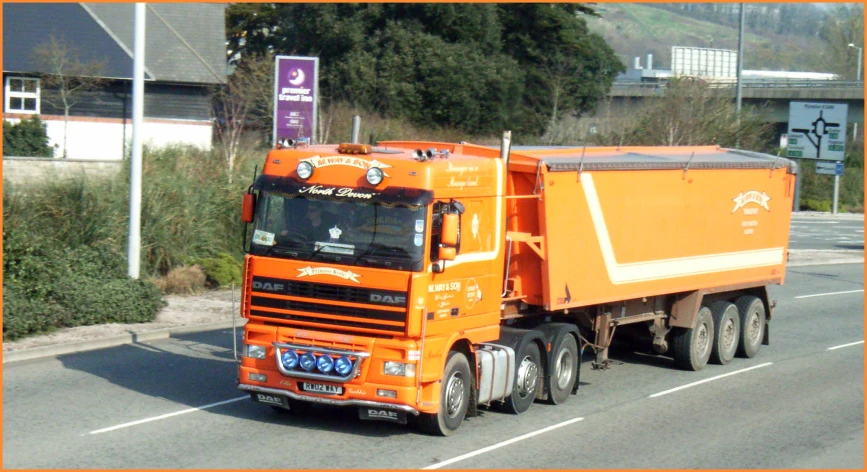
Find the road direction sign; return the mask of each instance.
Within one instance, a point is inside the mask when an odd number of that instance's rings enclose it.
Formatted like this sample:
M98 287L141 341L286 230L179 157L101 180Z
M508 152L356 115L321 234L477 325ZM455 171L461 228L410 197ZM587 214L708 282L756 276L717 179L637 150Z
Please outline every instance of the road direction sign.
M820 103L790 102L787 157L842 161L844 158L848 105L839 103Z
M844 166L843 162L816 162L816 174L831 175L842 176L844 172Z

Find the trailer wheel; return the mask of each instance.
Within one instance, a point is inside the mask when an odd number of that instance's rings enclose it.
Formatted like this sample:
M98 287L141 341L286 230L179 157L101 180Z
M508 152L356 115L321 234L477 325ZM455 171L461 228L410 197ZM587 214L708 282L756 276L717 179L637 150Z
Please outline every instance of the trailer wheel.
M764 305L758 297L747 295L737 299L736 303L740 319L741 330L739 338L737 353L740 357L750 358L754 357L760 349L764 333L766 318Z
M710 309L702 305L697 315L696 323L694 328L677 328L674 334L673 347L675 365L680 368L686 370L698 371L706 365L711 355L714 329L714 323Z
M714 336L710 361L716 364L725 365L733 359L738 346L740 334L740 326L739 313L737 308L734 304L724 301L717 301L710 306L713 317L714 329Z
M450 436L457 430L463 421L467 412L471 395L470 387L472 382L469 363L465 355L461 352L451 351L448 356L441 385L440 404L438 414L424 414L420 415L418 424L420 429L428 434L444 436Z
M572 335L567 333L560 339L558 344L553 349L552 363L548 367L548 402L555 405L564 403L572 392L574 386L577 378L578 360L578 350L576 340Z
M538 345L533 340L525 343L523 347L516 357L516 371L515 378L511 395L505 399L503 406L506 411L511 413L518 414L525 412L529 409L536 397L541 363L541 357Z

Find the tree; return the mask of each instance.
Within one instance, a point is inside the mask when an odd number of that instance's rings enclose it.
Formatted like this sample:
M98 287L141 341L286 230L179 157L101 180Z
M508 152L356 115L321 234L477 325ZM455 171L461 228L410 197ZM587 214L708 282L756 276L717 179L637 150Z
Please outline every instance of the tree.
M279 24L278 6L274 4L258 3L230 3L226 10L227 59L230 64L236 64L247 57L253 57L272 52L273 48L273 39Z
M418 125L439 127L480 134L508 129L534 131L544 130L552 115L579 114L592 108L624 67L601 38L588 32L582 15L595 15L593 8L582 5L407 4L281 3L231 7L227 26L235 60L242 64L248 52L269 51L319 57L320 63L320 102L322 111L339 102L389 118L402 118Z
M664 97L652 99L634 113L635 118L626 128L603 135L594 136L594 143L605 145L653 145L676 146L717 145L758 151L769 147L773 134L773 128L756 110L742 110L739 116L732 96L723 89L713 89L705 82L688 78L671 79L667 84Z
M216 85L212 94L212 104L215 118L215 132L227 167L229 183L244 141L245 132L255 130L262 136L270 136L273 120L274 58L271 54L265 53L260 55L248 55L227 78L226 85Z
M864 12L863 5L839 5L826 15L819 34L828 44L826 52L821 56L827 71L836 73L842 77L853 80L857 77L858 57L859 49L848 47L851 43L863 50L864 38ZM864 74L860 74L863 79Z
M70 110L91 92L100 89L105 82L102 73L104 66L104 62L82 62L76 49L60 39L50 36L47 42L36 45L33 53L38 64L42 67L41 84L43 91L57 93L43 93L42 100L53 106L64 110L64 129L62 149L62 157L67 158L67 133Z
M500 20L503 27L504 51L515 59L526 74L522 104L524 120L522 124L525 131L540 133L555 123L560 116L566 115L577 116L584 112L592 110L609 89L618 73L623 72L625 68L614 52L600 36L589 32L586 23L577 13L585 11L572 4L500 4L499 8Z

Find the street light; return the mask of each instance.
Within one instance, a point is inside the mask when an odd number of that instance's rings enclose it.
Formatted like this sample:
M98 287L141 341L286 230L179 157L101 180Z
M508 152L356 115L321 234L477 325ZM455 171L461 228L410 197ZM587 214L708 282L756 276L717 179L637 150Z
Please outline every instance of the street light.
M853 43L849 43L848 46L849 47L858 49L858 62L856 74L856 80L859 81L861 80L862 51L862 48L857 46ZM853 122L853 139L857 139L858 129L858 124Z
M857 46L853 43L849 43L848 46L854 48L858 49L858 64L856 74L856 80L859 81L861 80L862 48Z

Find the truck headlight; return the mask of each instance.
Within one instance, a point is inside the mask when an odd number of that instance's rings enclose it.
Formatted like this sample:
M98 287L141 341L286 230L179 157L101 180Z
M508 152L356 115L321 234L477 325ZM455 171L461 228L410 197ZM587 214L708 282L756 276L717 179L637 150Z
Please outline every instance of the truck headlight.
M388 361L384 362L384 369L383 374L388 375L406 377L414 377L416 372L416 368L415 364L410 364Z
M374 186L378 185L382 182L384 175L383 171L377 167L371 167L366 174L366 178L369 183Z
M308 162L301 162L296 166L296 171L298 175L301 179L305 180L309 179L312 175L314 169L312 164Z
M263 346L250 344L246 344L246 356L251 358L258 359L265 359L266 355L266 348Z

